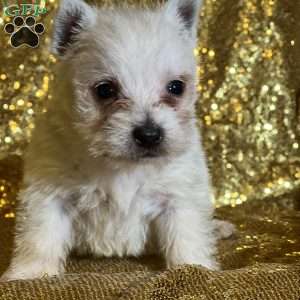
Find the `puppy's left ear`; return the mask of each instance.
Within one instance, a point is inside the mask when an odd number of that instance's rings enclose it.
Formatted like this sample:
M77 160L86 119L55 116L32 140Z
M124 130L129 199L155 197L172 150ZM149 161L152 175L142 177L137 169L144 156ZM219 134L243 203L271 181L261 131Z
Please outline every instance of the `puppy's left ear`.
M192 38L196 38L197 34L197 28L199 16L200 8L201 8L202 0L169 0L166 5L166 14L170 21L175 20L179 21L187 32L189 33Z

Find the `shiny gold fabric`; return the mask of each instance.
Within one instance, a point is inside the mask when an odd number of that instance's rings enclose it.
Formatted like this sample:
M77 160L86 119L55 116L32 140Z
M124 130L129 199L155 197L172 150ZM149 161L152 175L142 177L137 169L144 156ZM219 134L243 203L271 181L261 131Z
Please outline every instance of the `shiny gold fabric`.
M218 216L231 221L237 225L238 231L235 237L220 243L219 257L226 272L210 272L199 267L185 266L169 271L164 270L159 258L94 260L90 259L71 259L66 277L0 284L0 300L23 299L223 299L271 299L300 300L300 157L300 19L300 0L205 0L199 31L200 41L195 53L199 58L199 92L198 115L213 180L216 206L232 205L219 208L217 212ZM12 49L8 42L9 38L0 28L0 274L7 266L12 248L12 235L15 218L16 196L21 178L22 156L34 127L35 115L44 111L45 101L52 101L51 85L53 81L53 68L58 60L48 51L54 13L58 4L57 0L47 1L48 15L41 19L46 28L38 49ZM128 0L123 3L156 5L160 0ZM121 2L116 0L94 1L107 5ZM0 16L0 27L10 20Z

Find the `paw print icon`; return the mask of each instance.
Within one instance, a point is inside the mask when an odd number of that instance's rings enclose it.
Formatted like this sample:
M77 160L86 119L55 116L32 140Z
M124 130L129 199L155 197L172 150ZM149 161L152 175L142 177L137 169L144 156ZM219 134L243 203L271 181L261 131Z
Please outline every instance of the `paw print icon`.
M23 45L30 46L28 47L34 48L38 47L39 43L40 35L44 34L45 28L42 23L36 23L35 17L29 16L25 19L22 17L18 16L14 18L12 23L9 23L3 28L6 33L11 35L10 40L11 44L15 49Z

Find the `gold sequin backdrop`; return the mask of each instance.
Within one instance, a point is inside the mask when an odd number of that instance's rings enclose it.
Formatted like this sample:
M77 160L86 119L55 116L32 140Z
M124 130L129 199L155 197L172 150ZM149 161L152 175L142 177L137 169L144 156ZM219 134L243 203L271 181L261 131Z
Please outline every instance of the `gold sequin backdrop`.
M217 205L236 205L246 201L284 194L291 191L296 191L300 186L300 142L299 138L300 56L300 1L290 0L206 0L203 9L199 33L200 41L195 53L199 58L199 91L198 116L213 178L215 197ZM51 84L53 80L53 68L57 61L49 52L54 13L59 1L51 0L46 2L49 14L39 19L45 24L46 32L41 37L39 49L24 48L14 49L9 45L9 37L2 29L9 19L0 16L0 191L0 213L9 219L14 217L14 200L20 176L20 161L17 157L22 156L34 127L35 116L44 111L45 101L51 101ZM133 1L129 4L149 4L156 1ZM102 4L110 5L114 1L104 0Z

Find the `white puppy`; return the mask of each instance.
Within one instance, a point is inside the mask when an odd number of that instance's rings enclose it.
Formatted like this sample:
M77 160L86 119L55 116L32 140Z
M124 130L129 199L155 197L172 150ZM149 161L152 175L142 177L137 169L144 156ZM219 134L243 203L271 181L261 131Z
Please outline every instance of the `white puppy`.
M80 0L64 0L56 19L53 48L63 61L59 65L53 100L49 104L47 113L39 118L25 161L24 186L20 195L20 208L18 212L15 251L10 267L1 279L5 280L37 278L46 274L50 276L62 273L68 253L72 250L97 256L137 256L142 254L150 247L164 255L168 268L180 264L198 264L213 269L218 265L214 257L216 240L209 176L196 124L195 112L196 92L196 64L193 50L196 44L196 35L200 0L172 0L156 10L121 9L107 10L92 7Z

